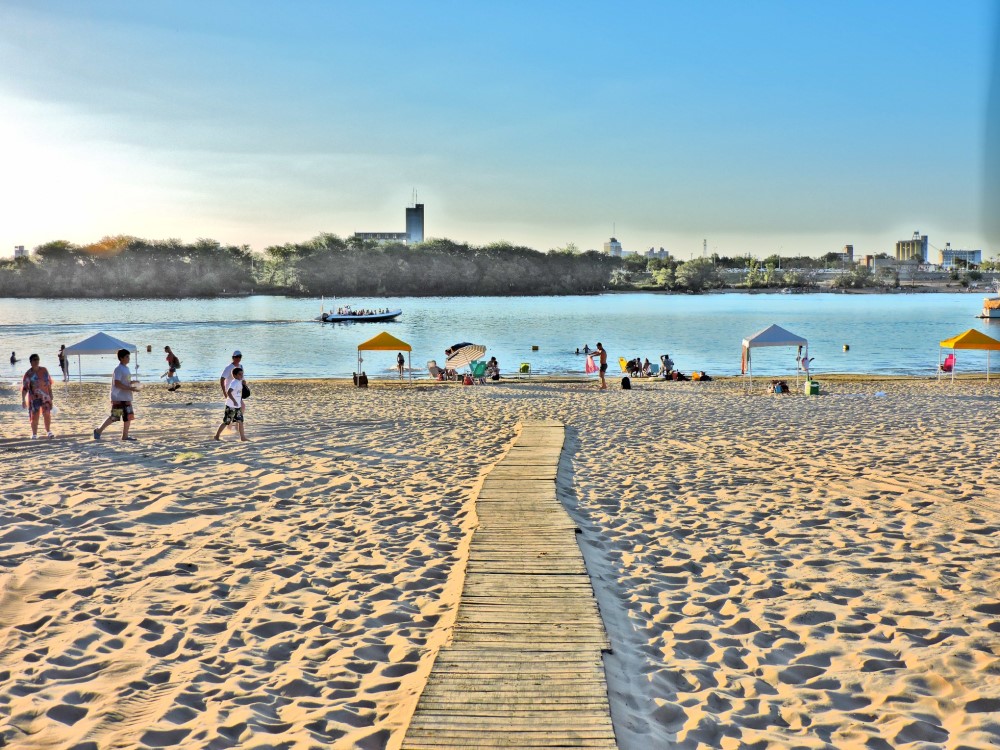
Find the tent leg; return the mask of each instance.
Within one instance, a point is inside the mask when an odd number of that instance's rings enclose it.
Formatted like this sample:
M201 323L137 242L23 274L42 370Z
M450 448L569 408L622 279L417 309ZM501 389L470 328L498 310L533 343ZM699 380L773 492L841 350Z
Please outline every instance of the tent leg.
M407 359L408 367L409 383L412 384L412 356L411 352L408 352Z

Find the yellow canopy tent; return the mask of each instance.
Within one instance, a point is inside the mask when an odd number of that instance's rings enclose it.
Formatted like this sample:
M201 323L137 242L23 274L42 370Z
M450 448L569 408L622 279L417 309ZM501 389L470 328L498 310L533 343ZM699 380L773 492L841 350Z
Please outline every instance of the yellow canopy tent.
M361 365L363 360L361 354L362 351L395 351L399 352L403 351L407 352L407 362L410 380L412 383L412 369L410 366L410 355L412 348L410 345L387 332L382 332L371 339L358 345L358 373L361 374Z
M1000 351L1000 342L974 329L969 329L963 333L940 342L940 348L975 350L985 350L987 354L987 380L989 380L990 370L990 351ZM941 371L941 352L939 348L939 365L938 372L939 378ZM954 379L955 367L951 369L952 380Z

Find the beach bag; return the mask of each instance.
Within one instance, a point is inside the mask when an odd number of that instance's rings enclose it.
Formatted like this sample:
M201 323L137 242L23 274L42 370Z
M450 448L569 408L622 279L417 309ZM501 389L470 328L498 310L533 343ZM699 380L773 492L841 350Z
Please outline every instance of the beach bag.
M251 397L251 390L247 383L244 380L242 388L242 399L245 400Z
M594 361L592 356L588 355L586 358L585 367L585 372L588 374L592 374L597 372L598 370L597 366Z
M621 380L621 388L624 390L631 390L631 382L629 376L623 376Z
M181 362L175 354L171 356L170 366L175 369L181 369Z

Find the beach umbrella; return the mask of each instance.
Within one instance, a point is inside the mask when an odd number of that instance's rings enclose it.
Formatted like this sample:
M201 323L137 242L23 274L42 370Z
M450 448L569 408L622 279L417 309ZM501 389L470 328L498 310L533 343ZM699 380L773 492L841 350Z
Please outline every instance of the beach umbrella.
M451 370L455 370L470 365L472 361L481 359L485 353L486 347L482 345L467 343L460 343L449 348L451 352L448 356L446 362L446 367Z

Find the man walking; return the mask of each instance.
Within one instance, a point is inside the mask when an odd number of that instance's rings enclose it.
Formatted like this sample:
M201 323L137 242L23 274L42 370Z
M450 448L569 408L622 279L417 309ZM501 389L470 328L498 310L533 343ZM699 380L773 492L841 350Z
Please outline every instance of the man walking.
M607 362L607 352L599 341L596 345L596 351L599 355L599 359L600 365L599 369L600 377L600 389L603 390L607 389L605 378L608 365Z
M230 385L234 378L233 373L236 368L241 369L241 395L246 376L241 364L242 360L242 352L236 349L233 353L231 363L224 369L220 378L220 385L224 398L228 398L228 390ZM245 405L241 399L239 408L241 412L245 412Z
M39 416L43 417L45 430L48 438L53 438L54 434L51 430L51 410L53 405L52 390L52 381L46 368L40 366L40 358L38 354L31 354L29 358L30 368L22 378L22 408L28 409L32 435L31 440L37 439Z
M397 367L400 379L403 379L405 361L404 356L401 351L397 355Z
M220 439L221 434L226 427L235 424L238 430L241 441L247 441L244 429L244 416L242 408L243 371L241 367L234 367L231 372L232 378L228 385L223 420L214 437L215 441Z
M119 364L114 371L110 396L111 402L111 413L100 428L94 430L93 436L95 440L99 440L104 430L114 422L123 421L122 441L135 441L134 437L129 436L130 423L134 420L134 412L132 402L134 392L139 390L131 384L131 377L129 369L130 353L127 349L120 349L117 353Z

